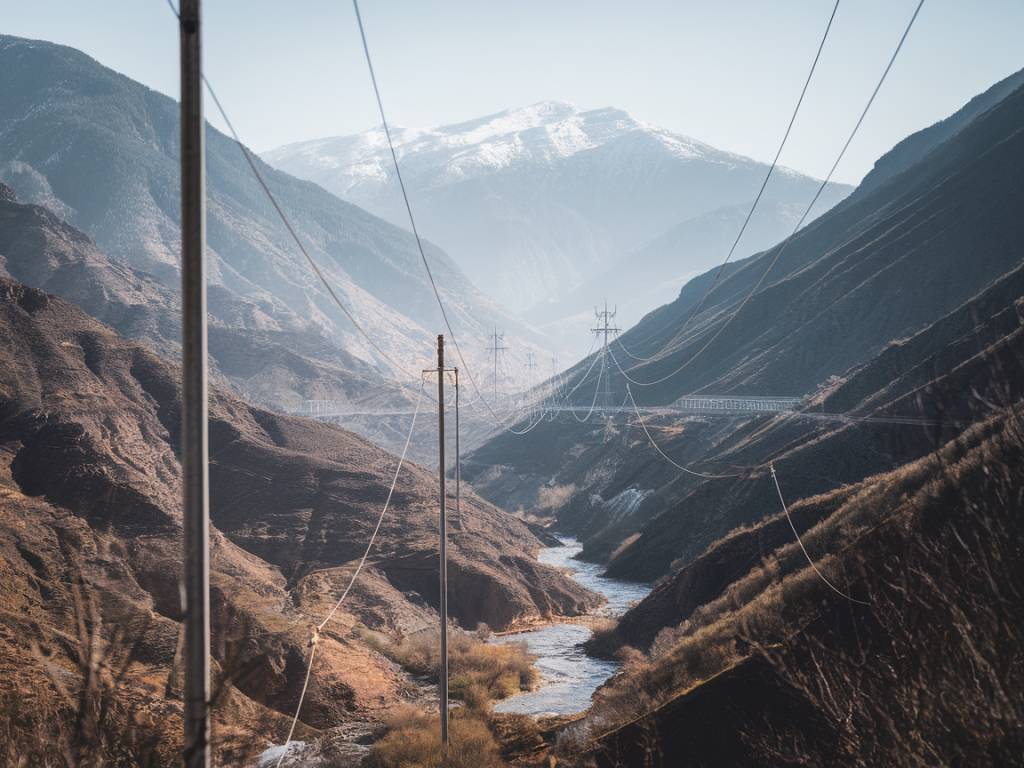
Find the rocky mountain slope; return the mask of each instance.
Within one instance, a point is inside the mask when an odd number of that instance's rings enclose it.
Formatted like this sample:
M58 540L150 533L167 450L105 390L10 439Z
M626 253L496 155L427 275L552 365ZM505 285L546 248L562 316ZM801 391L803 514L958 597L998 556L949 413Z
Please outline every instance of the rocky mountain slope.
M42 41L0 35L0 176L24 202L42 204L90 236L111 259L150 274L158 283L176 291L179 253L178 110L176 102L112 71L78 51ZM346 355L395 376L393 368L358 334L313 275L252 176L237 145L212 128L207 132L208 220L212 312L230 317L230 326L254 332L257 346L260 334L323 339ZM341 298L363 325L374 329L376 343L412 371L430 358L432 342L442 323L412 236L311 184L268 167L257 160L267 181L309 250ZM498 322L523 344L539 340L476 290L444 252L428 244L427 251L457 331L465 335L467 355L482 351L487 330ZM346 389L324 392L323 381L304 382L297 375L291 390L280 393L277 404L292 405L294 396L346 400Z
M789 765L828 766L904 765L919 761L996 767L1016 763L1022 746L1021 643L1019 627L1024 608L1015 578L1022 565L1021 530L1014 511L1024 483L1021 471L1024 441L1019 404L998 410L928 457L831 494L792 503L792 513L808 526L803 539L820 566L853 600L837 595L808 567L784 521L774 517L731 535L663 585L628 618L610 645L629 637L645 643L635 632L658 613L658 633L645 639L650 652L640 659L634 650L627 671L603 690L588 718L577 727L577 744L594 735L584 749L599 766L699 766L725 759L734 766Z
M916 226L875 231L858 258L832 265L834 272L850 271L879 292L870 269L875 247L890 258L889 276L912 304L884 307L903 321L920 311L921 298L946 300L961 280L971 292L964 301L816 386L800 414L730 420L650 418L651 430L666 453L700 471L734 476L706 479L685 476L650 456L643 431L619 423L604 427L605 445L582 448L564 428L556 450L568 455L589 494L574 492L566 475L542 482L544 458L520 443L508 456L540 485L539 501L553 500L559 526L586 532L591 556L609 561L612 575L659 579L647 597L589 643L591 652L620 658L625 667L598 692L586 717L562 729L554 752L571 766L856 766L930 764L997 766L1018 762L1024 730L1024 697L1021 692L1021 529L1016 513L1024 488L1022 410L1024 402L1024 263L1020 256L1020 165L1024 91L1000 85L939 126L946 139L922 155L919 140L905 141L876 167L894 174L855 194L821 223L854 204L886 203L883 221L897 208ZM921 249L946 268L900 281L899 260ZM481 479L526 499L529 488L493 470ZM969 253L957 262L942 262L948 246ZM767 462L773 462L789 514L784 509ZM856 337L860 331L851 312L842 330ZM1005 250L1017 256L1004 264L993 257ZM992 185L982 195L980 179L987 175ZM803 353L813 365L818 346ZM921 158L902 163L904 150Z
M686 563L735 526L753 523L776 510L764 463L772 459L799 497L823 492L916 459L972 421L987 402L1003 403L990 388L1013 377L994 377L984 363L968 364L978 353L1017 329L1024 197L1024 91L1018 88L980 113L971 107L949 119L950 138L915 163L840 204L793 239L763 287L696 361L660 386L631 388L640 403L667 403L688 392L806 395L802 416L742 418L649 418L648 425L662 449L675 460L710 474L740 474L734 478L702 480L679 472L652 451L643 432L625 414L614 427L561 421L543 425L523 438L499 437L475 452L465 472L488 497L529 508L554 500L559 525L584 537L589 557L609 562L612 574L650 580ZM728 270L677 350L660 363L636 363L616 343L612 351L634 379L648 382L688 361L727 320L776 253L774 249ZM648 356L672 338L703 292L709 276L690 282L676 302L660 309L623 337L627 349ZM928 389L946 378L959 380L959 396L936 402ZM594 383L581 385L573 399L589 406ZM888 420L907 417L944 424L942 429ZM552 448L569 457L564 469L552 469ZM626 391L622 375L612 374L616 403ZM898 158L879 161L879 168L900 166ZM569 380L579 382L585 372L577 366Z
M638 362L619 352L622 363L639 382L656 381L685 364L686 368L660 385L633 388L641 402L665 403L690 392L805 395L826 379L874 356L890 341L908 336L965 301L1020 262L1022 185L1024 94L1019 87L979 114L971 103L946 121L949 138L915 162L917 143L901 144L877 162L870 186L853 194L788 242L734 265L723 275L680 338L675 338L704 295L713 271L689 283L676 301L657 310L623 335L621 345L641 359L668 350L653 362ZM735 310L765 274L764 282L734 319ZM989 93L1006 94L1002 82ZM695 357L714 335L714 343Z
M171 360L180 354L180 309L177 292L144 272L107 257L89 237L44 207L19 203L15 192L0 182L0 274L70 301L126 338L142 340ZM403 402L407 396L373 366L348 354L315 329L304 332L247 329L238 320L258 316L259 307L215 286L210 288L210 350L214 375L252 401L297 406L305 395L343 394L345 400L355 404Z
M604 281L598 277L622 258L689 220L720 210L728 228L728 208L752 199L767 167L762 164L642 122L620 108L584 110L563 102L544 102L456 124L421 130L397 128L394 133L405 179L420 211L419 220L428 237L443 245L476 284L510 307L549 320L570 316L604 297L625 302L639 297L615 296L621 269ZM398 224L404 221L382 129L360 134L301 142L269 151L263 156L274 166L323 185L343 198ZM673 261L656 269L657 282L671 282L675 294L685 273L706 268L719 257L716 232L706 242L682 241ZM783 205L810 200L816 181L783 168L768 187L766 200ZM582 303L567 301L565 293L589 280L596 281ZM836 184L824 194L822 211L841 199L850 189ZM775 210L769 205L755 227L775 227ZM748 239L744 253L769 242Z
M127 342L64 300L0 277L0 344L5 362L0 377L0 565L7 591L0 617L0 668L4 669L5 736L10 742L59 745L69 705L61 689L75 687L90 646L109 655L110 677L101 679L105 704L129 741L146 734L158 763L169 758L180 732L179 579L181 555L178 370L138 343ZM221 390L211 401L211 530L213 647L218 695L217 725L225 751L238 747L238 735L251 748L283 735L281 715L293 707L304 675L305 646L314 617L324 616L354 566L380 511L397 458L338 428L260 410ZM364 577L324 636L302 721L314 728L371 717L409 691L409 678L362 639L361 626L401 636L436 623L436 506L433 475L411 463L401 473L390 512ZM520 522L467 492L452 541L449 570L452 616L471 629L481 620L499 628L553 613L575 613L595 604L596 598L531 556L541 544ZM131 744L132 755L147 745Z

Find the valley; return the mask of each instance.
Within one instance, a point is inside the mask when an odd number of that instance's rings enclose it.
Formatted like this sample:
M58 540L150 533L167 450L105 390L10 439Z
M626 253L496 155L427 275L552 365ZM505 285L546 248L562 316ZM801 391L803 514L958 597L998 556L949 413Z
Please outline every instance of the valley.
M209 80L205 85L228 133L203 120L197 2L160 8L180 37L182 104L71 46L0 32L0 575L0 768L210 768L740 768L1018 765L1024 750L1024 527L1024 70L986 69L986 87L927 121L914 99L899 105L918 127L884 149L857 185L832 181L852 145L878 146L878 124L894 118L886 83L925 3L916 0L866 95L843 95L863 111L822 178L787 167L806 120L831 136L838 122L803 105L823 98L814 78L836 78L829 47L854 11L833 5L801 92L769 95L794 111L771 163L720 148L621 110L550 98L498 111L466 89L477 118L390 122L391 47L375 42L387 9L351 10L380 125L333 136L269 144L284 107L272 104L239 135ZM763 130L761 105L745 105L740 130ZM285 33L277 63L286 72L295 45ZM446 58L424 59L418 89Z

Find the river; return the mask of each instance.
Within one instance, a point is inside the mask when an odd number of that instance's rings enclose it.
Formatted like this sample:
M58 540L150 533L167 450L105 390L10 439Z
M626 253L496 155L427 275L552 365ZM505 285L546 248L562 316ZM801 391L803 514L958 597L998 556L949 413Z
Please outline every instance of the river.
M538 656L536 664L542 676L541 686L533 691L515 695L497 703L494 711L532 715L569 714L581 711L589 706L592 693L619 668L618 662L590 658L584 653L581 646L591 635L591 629L585 625L572 623L557 623L536 629L495 637L494 642L526 642L530 652ZM602 616L615 617L621 615L634 603L646 596L650 590L649 585L611 579L603 576L603 566L574 559L582 550L582 544L570 537L560 537L562 545L542 549L538 559L543 563L569 571L573 578L583 586L606 597L608 602L594 613Z

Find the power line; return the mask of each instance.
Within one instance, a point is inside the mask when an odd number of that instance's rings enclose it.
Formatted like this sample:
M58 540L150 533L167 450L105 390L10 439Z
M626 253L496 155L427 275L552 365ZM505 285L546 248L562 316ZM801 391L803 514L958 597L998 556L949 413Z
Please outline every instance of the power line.
M598 397L601 391L601 384L602 378L606 371L607 366L606 357L602 355L600 357L602 365L598 373L598 377L595 383L595 390L593 399L589 409L585 417L581 419L577 416L574 410L570 412L579 423L583 423L589 420L594 411Z
M714 332L709 340L681 365L671 372L652 381L642 382L625 375L629 381L640 386L652 386L662 383L682 371L713 344L745 306L762 285L770 272L802 226L830 180L861 126L890 71L925 1L920 0L883 72L856 123L831 167L791 234L782 243L777 246L773 257L759 279L735 309Z
M286 755L298 721L307 691L320 633L341 607L365 564L374 544L391 501L403 465L407 455L423 396L423 384L421 378L421 385L409 430L384 504L366 548L344 591L323 620L314 630L310 642L310 651L305 678L284 746L275 768L280 768Z
M705 479L721 479L742 477L736 474L728 474L720 475L698 472L678 463L668 456L658 445L650 433L641 415L638 407L628 384L627 385L627 396L633 407L638 421L649 441L656 451L670 464L683 472Z
M416 375L399 363L376 342L344 304L316 262L308 252L286 214L269 187L250 152L240 137L208 78L202 73L202 81L253 175L272 205L296 245L334 302L371 347L398 370L415 380ZM171 0L166 1L174 15L180 18L179 12Z
M425 269L444 322L463 368L474 389L499 426L503 426L503 421L483 396L462 352L455 333L450 321L423 247L400 167L383 104L380 89L376 77L361 15L358 0L352 0L362 44L382 124L411 228Z
M830 589L849 601L863 605L870 605L870 603L853 597L844 592L837 587L822 573L808 553L796 528L792 520L781 491L776 473L773 464L769 463L772 478L786 518L804 556L815 573Z
M788 124L773 160L740 229L729 250L726 258L718 269L697 303L678 332L665 346L669 347L681 337L686 328L700 310L708 296L719 281L726 267L731 260L748 226L785 147L805 97L840 4L840 0L836 0L817 50ZM649 358L639 358L628 351L620 341L620 345L629 356L648 363L662 358L662 351Z

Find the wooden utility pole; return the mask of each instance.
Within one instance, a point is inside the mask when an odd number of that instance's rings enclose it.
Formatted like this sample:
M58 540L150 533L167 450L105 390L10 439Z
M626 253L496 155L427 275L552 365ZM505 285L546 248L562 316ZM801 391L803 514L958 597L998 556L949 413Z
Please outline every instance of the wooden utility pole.
M181 155L182 323L183 368L182 397L182 464L184 499L184 661L184 739L183 762L186 768L206 768L210 765L209 684L209 556L207 346L205 257L205 183L200 20L200 0L181 0L179 13L181 102L180 107Z
M440 492L439 533L440 537L439 548L440 561L439 572L440 596L439 600L440 622L440 669L439 680L440 730L442 744L447 748L449 740L448 731L448 623L447 600L447 534L445 456L445 406L444 383L445 370L444 361L444 335L438 335L437 340L438 412L439 436L439 478Z

